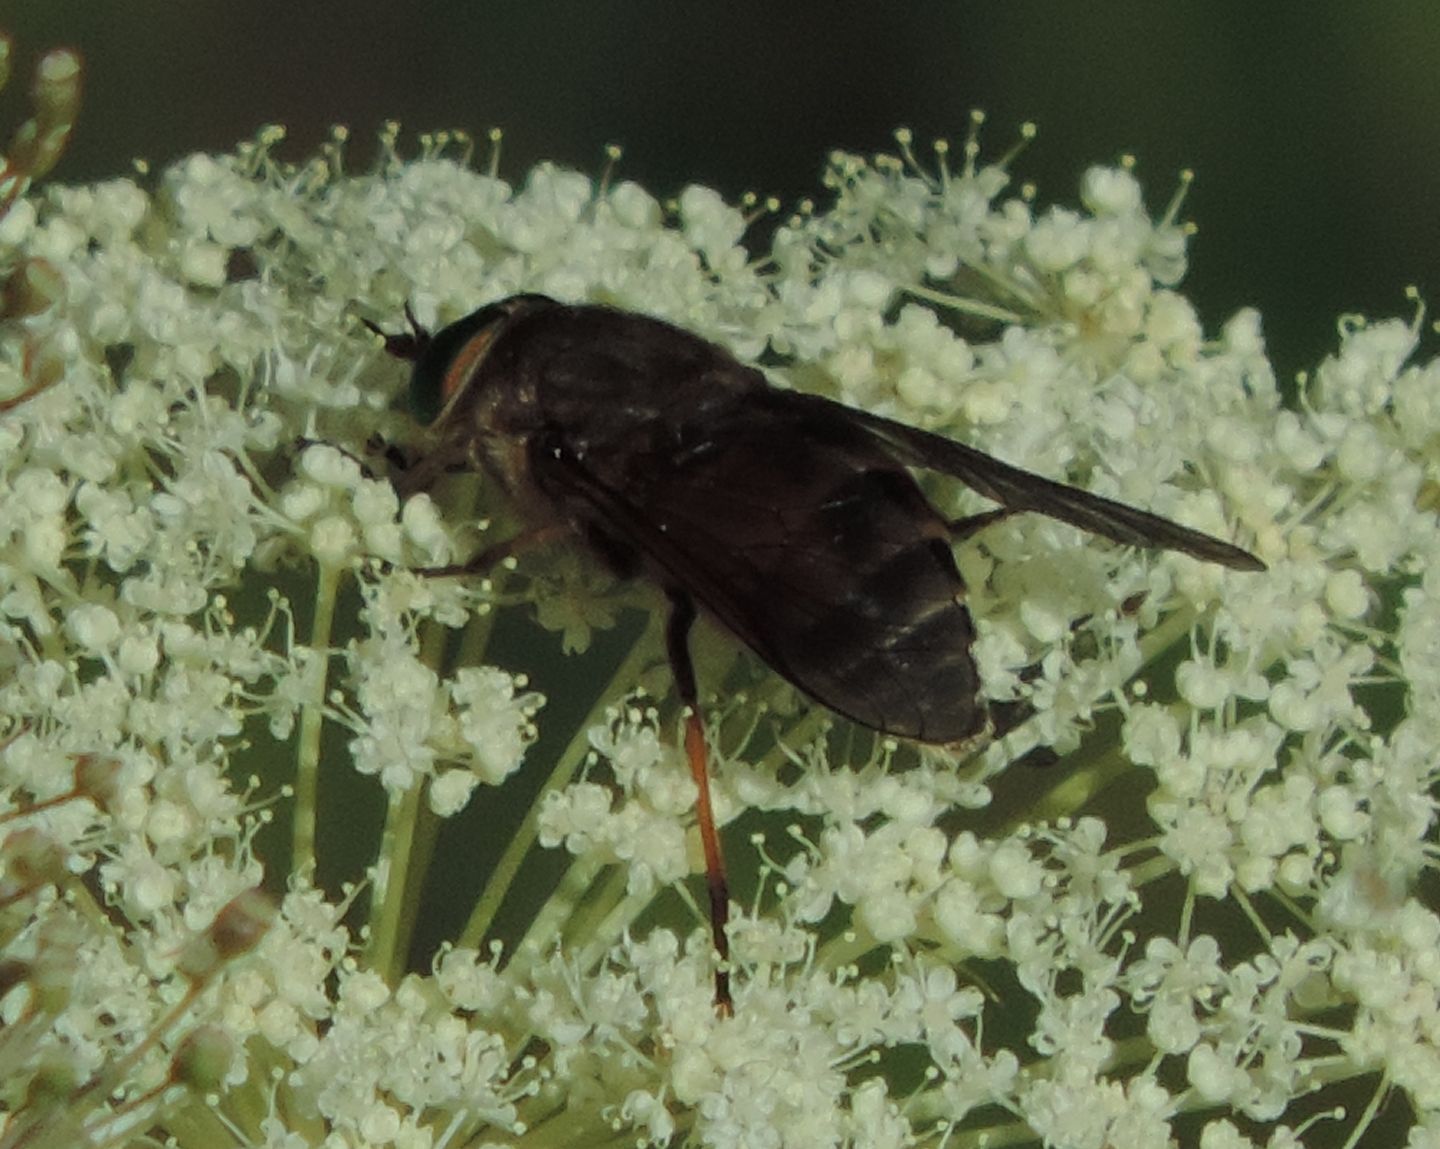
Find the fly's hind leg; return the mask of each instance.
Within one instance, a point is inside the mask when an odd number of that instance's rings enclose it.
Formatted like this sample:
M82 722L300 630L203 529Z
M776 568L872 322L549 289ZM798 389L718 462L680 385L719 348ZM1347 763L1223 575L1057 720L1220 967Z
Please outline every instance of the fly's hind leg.
M721 845L715 823L709 783L708 760L693 663L688 648L688 635L696 616L693 600L683 591L673 588L669 592L671 610L666 629L667 652L680 699L687 709L685 736L686 757L697 788L697 821L704 853L714 948L718 958L715 976L715 1009L722 1016L732 1016L734 1009L730 989L728 935L728 885Z
M981 530L1017 513L1014 509L1002 507L996 509L948 521L946 525L953 539L957 542L964 541Z

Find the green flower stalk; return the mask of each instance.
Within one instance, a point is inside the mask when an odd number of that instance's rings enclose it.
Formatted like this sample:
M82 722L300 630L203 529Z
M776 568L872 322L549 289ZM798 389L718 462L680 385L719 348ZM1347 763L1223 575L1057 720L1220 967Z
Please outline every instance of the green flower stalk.
M53 270L32 306L8 304L0 331L0 834L0 1148L94 1146L982 1146L1290 1145L1319 1131L1353 1145L1385 1124L1392 1144L1440 1144L1440 924L1428 895L1440 707L1440 367L1414 361L1420 322L1342 323L1339 349L1282 404L1253 311L1206 334L1179 288L1187 253L1179 197L1153 219L1129 165L1087 172L1077 208L1040 208L968 139L958 166L949 157L831 157L823 197L755 239L756 208L695 187L665 205L634 183L538 166L516 188L440 138L403 161L389 131L376 169L348 174L339 141L308 165L279 163L272 130L234 155L185 159L145 187L130 179L17 193L0 225L0 268ZM717 1017L688 771L651 602L564 547L536 553L481 580L419 575L508 536L515 514L479 474L409 492L392 462L426 442L400 402L406 379L360 320L395 328L405 306L435 326L522 290L656 314L720 343L773 379L960 437L999 457L1238 541L1265 558L1267 574L1238 574L1179 555L1129 552L1037 516L1015 516L965 541L957 553L981 634L975 652L991 697L1034 709L1018 729L963 758L894 744L830 718L717 633L698 646L719 812L734 874L733 1018ZM477 852L496 859L435 944L423 943L432 883L465 870ZM522 673L564 645L573 685L542 698ZM949 483L934 496L958 517L985 505ZM507 822L492 810L529 780L528 809ZM374 824L340 810L357 792L381 801ZM538 620L550 637L515 640L515 617Z

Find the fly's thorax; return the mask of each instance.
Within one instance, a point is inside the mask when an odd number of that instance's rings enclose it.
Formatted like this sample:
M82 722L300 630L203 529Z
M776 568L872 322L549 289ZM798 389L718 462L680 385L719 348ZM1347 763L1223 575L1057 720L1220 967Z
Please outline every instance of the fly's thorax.
M486 363L433 429L452 453L463 454L467 462L484 470L521 504L522 513L528 518L545 518L543 500L537 499L530 460L542 422L533 382L502 368L501 363Z

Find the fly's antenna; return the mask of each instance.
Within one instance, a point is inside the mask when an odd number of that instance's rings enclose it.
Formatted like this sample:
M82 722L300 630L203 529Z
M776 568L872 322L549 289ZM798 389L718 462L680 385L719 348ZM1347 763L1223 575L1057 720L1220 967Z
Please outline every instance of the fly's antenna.
M386 352L393 357L412 362L418 361L430 345L432 337L430 331L419 323L408 301L404 305L404 316L411 329L407 332L389 334L373 322L362 317L361 321L370 331L383 339Z

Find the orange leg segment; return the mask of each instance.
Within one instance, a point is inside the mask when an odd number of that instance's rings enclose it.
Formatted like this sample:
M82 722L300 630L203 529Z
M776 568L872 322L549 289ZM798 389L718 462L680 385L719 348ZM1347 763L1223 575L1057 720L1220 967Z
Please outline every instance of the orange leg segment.
M697 788L697 820L705 861L714 949L717 956L714 1003L717 1013L723 1017L733 1016L734 1008L730 990L728 935L728 886L721 844L715 823L708 776L708 757L698 699L693 665L688 652L688 633L696 615L693 601L683 591L671 590L672 611L667 626L667 649L678 692L689 711L686 719L685 746L687 760Z

